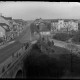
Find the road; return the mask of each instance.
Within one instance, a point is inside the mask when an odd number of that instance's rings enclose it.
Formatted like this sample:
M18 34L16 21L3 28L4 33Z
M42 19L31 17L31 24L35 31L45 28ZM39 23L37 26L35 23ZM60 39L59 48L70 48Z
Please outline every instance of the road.
M53 39L50 40L53 41L54 41L54 45L59 47L64 48L71 51L73 53L78 56L80 56L79 51L80 53L80 45L78 45L74 43L68 43L61 41Z
M28 27L31 25L29 24L26 26L25 26L23 31L21 35L20 33L20 36L15 39L14 43L12 43L0 49L0 65L2 63L7 59L14 53L19 49L22 47L23 43L25 43L28 39L29 41L29 33L28 35L27 30L29 32L27 28Z
M60 47L65 48L65 45L68 43L57 40L53 39L54 43L55 46L59 46Z

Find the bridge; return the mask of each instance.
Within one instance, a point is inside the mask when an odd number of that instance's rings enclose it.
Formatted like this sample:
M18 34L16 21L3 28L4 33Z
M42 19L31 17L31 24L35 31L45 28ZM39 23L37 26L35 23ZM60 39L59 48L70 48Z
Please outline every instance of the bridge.
M24 61L27 57L29 54L29 53L31 50L33 46L33 45L37 43L37 40L36 39L32 39L29 26L31 25L29 24L26 26L25 26L24 30L20 36L15 40L11 42L10 42L6 45L2 45L4 46L0 48L0 78L14 78L21 77L22 78L25 72L24 71Z

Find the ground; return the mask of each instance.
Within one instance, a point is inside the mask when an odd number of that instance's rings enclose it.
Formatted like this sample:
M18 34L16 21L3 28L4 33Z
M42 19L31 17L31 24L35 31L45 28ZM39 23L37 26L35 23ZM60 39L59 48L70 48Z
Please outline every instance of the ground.
M36 45L35 48L32 49L30 54L27 59L25 65L26 63L26 67L27 73L26 72L27 78L61 78L65 76L79 76L80 74L80 58L79 58L75 55L70 54L70 52L64 49L57 47L54 46L54 48L55 52L53 54L49 54L47 55L43 53L42 54L40 50ZM52 56L49 56L50 55Z

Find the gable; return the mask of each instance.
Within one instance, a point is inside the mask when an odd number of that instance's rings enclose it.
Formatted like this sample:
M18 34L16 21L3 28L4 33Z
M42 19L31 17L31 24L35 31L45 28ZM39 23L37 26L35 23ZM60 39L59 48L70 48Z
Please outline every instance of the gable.
M6 30L4 31L10 31L9 26L5 23L0 23L0 26Z

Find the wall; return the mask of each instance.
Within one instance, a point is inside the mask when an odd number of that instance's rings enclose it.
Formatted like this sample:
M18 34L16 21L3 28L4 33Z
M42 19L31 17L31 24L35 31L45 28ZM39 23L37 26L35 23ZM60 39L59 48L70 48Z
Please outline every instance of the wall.
M5 29L0 26L0 37L6 36L5 35Z

